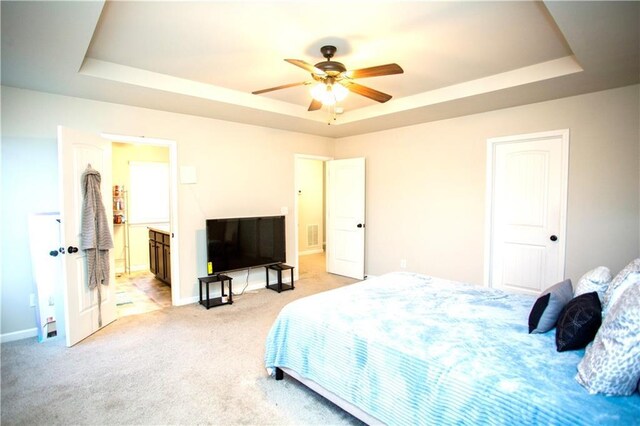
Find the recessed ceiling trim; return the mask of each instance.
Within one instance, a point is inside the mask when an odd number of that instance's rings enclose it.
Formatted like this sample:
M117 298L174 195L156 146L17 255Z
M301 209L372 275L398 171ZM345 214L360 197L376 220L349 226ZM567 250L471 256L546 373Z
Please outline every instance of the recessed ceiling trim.
M559 77L584 71L573 55L470 81L402 98L396 99L391 102L349 111L333 124L338 126L344 124L451 101ZM319 122L326 120L324 114L310 114L304 108L285 102L253 95L204 83L90 58L86 58L80 70L80 74L163 91L185 95L287 115Z
M86 58L79 72L83 75L178 94L191 96L208 100L288 115L294 117L307 119L320 122L324 121L324 117L310 116L305 108L282 101L261 97L217 86L186 79L149 71L137 68L91 58Z
M434 105L451 101L511 88L523 85L565 76L584 71L573 55L565 57L474 80L398 99L383 105L376 105L352 111L341 120L341 124L349 123L393 113L406 111L426 106Z

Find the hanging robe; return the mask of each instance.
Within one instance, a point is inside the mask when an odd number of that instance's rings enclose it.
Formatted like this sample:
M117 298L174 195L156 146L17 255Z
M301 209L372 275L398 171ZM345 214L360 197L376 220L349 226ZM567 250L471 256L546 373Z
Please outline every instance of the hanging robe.
M113 243L100 190L101 178L100 173L89 165L82 175L82 182L83 202L81 223L80 247L86 254L88 286L91 289L98 288L99 327L102 327L101 310L101 290L100 285L109 285L110 277L109 249L113 249Z

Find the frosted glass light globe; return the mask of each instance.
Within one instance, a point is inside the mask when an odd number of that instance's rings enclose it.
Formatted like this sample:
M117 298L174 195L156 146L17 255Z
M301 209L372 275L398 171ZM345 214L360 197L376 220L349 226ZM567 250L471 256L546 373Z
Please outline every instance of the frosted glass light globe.
M324 105L333 105L338 102L344 99L348 93L348 90L341 85L337 84L331 85L320 83L312 87L311 92L312 97L320 102Z

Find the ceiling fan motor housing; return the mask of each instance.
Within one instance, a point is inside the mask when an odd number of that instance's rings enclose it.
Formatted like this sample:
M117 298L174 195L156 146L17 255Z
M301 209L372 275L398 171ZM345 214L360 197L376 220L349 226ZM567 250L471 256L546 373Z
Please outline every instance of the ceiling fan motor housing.
M336 46L328 45L321 47L320 51L327 61L320 62L316 64L315 63L315 67L321 70L327 74L327 75L334 76L346 71L346 67L342 63L331 60L337 50Z
M316 64L315 63L315 67L321 70L327 74L331 76L335 76L345 71L346 71L346 67L342 63L334 61L324 61Z

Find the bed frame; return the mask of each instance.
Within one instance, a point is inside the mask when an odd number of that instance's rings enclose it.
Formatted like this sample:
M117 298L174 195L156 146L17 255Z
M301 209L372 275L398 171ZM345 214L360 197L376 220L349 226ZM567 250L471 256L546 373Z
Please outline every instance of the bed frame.
M296 380L347 412L368 425L384 425L384 423L354 405L334 394L312 380L304 378L294 371L284 367L275 367L275 380L282 380L284 377L284 373Z

